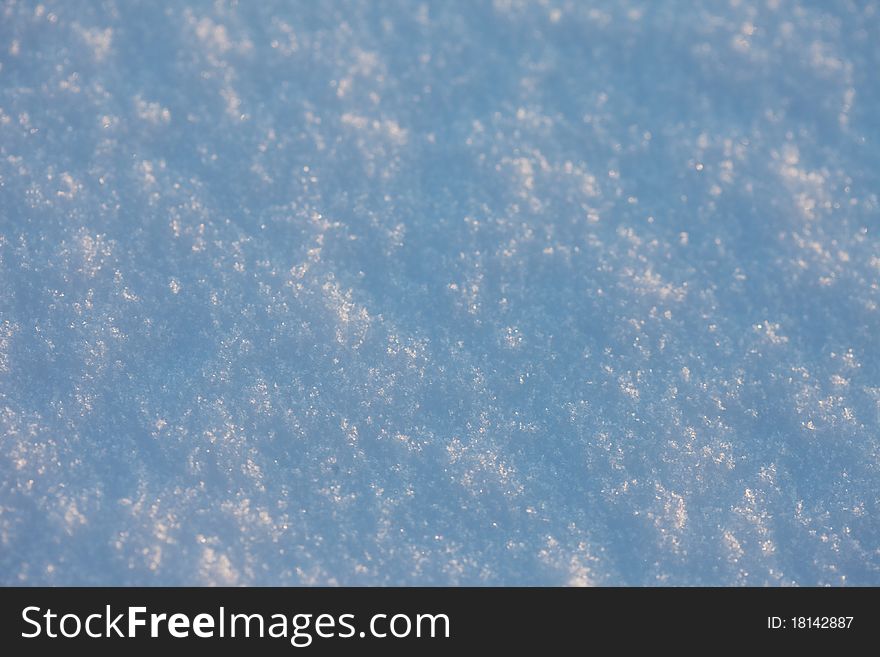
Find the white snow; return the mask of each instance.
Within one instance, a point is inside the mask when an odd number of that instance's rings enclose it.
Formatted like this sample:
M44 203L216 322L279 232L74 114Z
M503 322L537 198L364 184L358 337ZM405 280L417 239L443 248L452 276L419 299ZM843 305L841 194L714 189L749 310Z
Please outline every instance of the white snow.
M654 2L647 0L444 2L218 2L82 3L0 1L0 307L0 584L880 584L880 83L880 4L874 1Z

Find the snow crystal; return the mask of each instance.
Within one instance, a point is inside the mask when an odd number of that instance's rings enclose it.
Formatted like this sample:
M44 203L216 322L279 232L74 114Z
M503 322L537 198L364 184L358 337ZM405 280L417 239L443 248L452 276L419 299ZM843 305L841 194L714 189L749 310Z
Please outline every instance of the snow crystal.
M880 584L880 84L880 5L876 2L784 0L717 3L558 0L426 3L205 1L130 3L0 2L0 542L0 582L7 584L749 584Z

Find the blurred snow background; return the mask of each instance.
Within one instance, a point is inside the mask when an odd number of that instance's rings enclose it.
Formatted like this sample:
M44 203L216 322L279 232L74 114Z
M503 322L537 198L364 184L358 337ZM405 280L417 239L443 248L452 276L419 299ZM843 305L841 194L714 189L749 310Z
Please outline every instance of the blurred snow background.
M0 578L3 584L880 584L880 3L860 0L376 2L3 2L0 13Z

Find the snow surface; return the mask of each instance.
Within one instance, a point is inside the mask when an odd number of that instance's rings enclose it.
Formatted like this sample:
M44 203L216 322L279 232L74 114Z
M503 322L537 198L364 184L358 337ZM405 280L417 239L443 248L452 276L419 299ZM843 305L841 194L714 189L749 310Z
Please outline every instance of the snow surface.
M832 584L880 584L880 6L861 0L374 2L3 2L0 11L0 578L2 584Z

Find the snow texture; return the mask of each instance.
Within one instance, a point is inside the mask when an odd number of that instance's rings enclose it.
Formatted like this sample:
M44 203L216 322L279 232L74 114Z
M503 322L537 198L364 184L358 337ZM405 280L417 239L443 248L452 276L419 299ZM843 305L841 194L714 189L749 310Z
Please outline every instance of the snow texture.
M0 584L878 585L880 574L880 3L861 0L374 2L65 2L0 1Z

